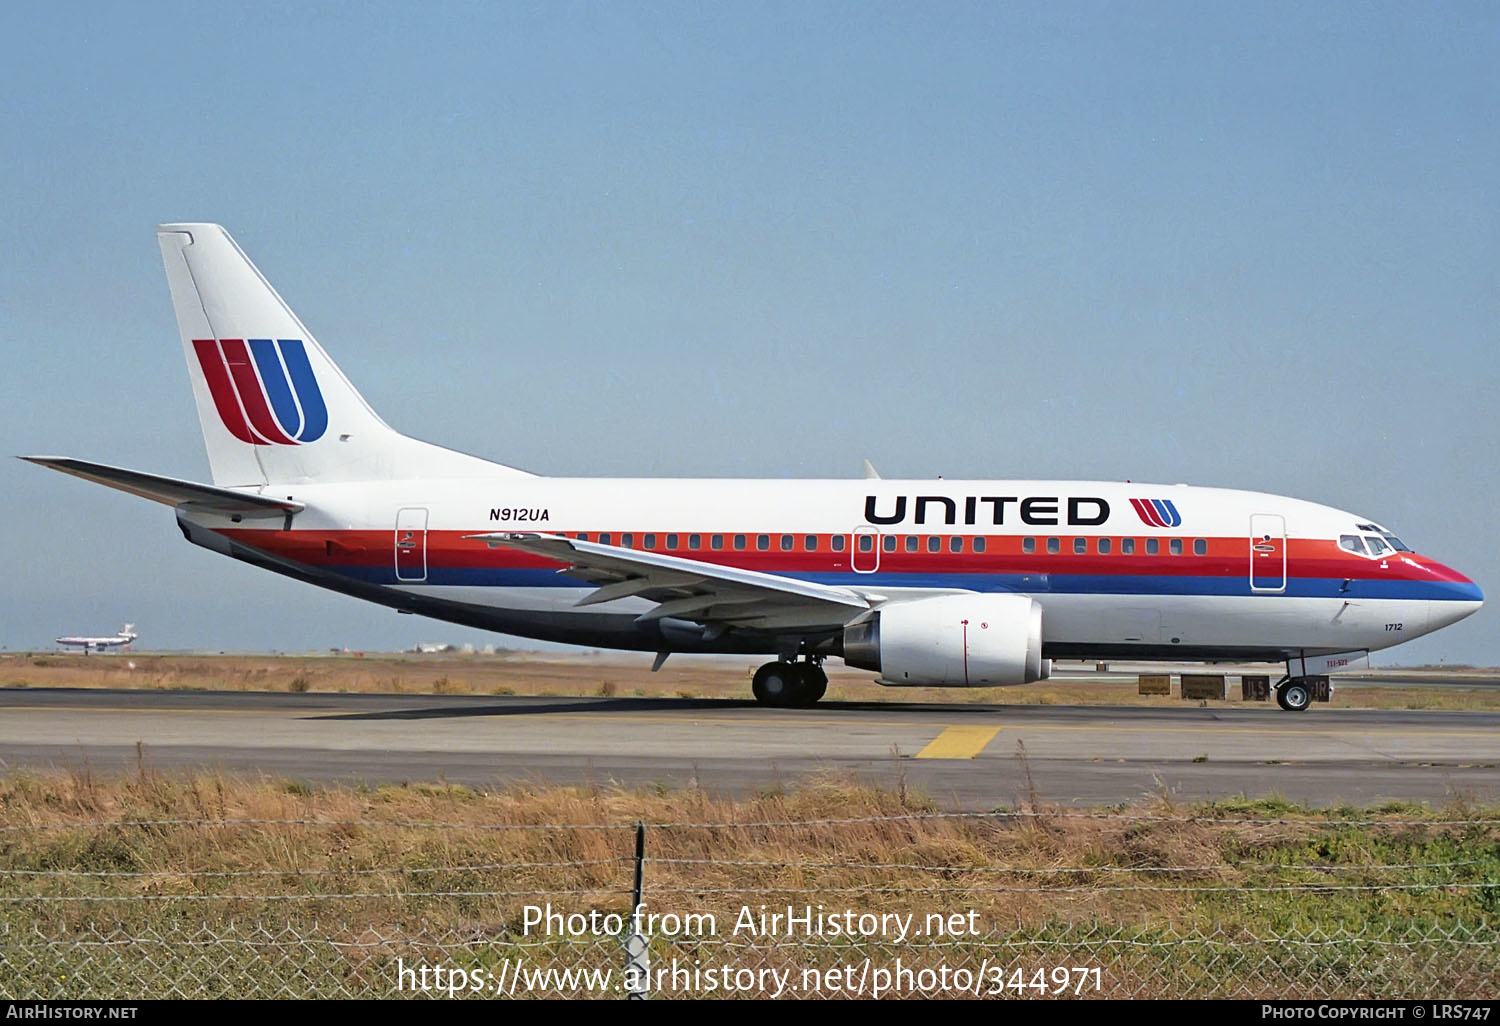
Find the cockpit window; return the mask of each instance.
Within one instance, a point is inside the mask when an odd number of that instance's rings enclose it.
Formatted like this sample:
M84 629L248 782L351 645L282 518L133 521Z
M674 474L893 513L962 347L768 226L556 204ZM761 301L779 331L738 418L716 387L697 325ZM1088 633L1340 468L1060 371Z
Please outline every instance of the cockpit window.
M1360 555L1365 555L1366 551L1363 543L1360 537L1356 535L1341 535L1339 539L1340 547L1345 550Z
M1355 528L1364 533L1364 541L1369 547L1370 555L1377 556L1385 552L1411 552L1412 550L1405 544L1391 531L1376 523L1356 523Z

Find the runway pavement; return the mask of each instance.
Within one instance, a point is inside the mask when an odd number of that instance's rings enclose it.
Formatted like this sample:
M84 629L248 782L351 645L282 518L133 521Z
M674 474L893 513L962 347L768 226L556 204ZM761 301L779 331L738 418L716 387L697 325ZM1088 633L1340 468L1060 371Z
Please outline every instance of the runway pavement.
M0 693L0 761L6 768L91 766L94 771L135 770L138 741L150 767L212 767L305 780L392 782L440 779L490 787L522 779L641 786L692 784L741 794L830 772L892 787L902 781L952 808L983 809L1018 803L1032 787L1047 800L1088 806L1128 801L1167 790L1180 799L1273 794L1316 805L1369 804L1392 798L1441 802L1455 795L1491 804L1500 800L1500 713L1315 708L1298 715L1269 707L1088 707L834 702L809 710L768 710L747 701L661 698L567 698L32 689L2 689Z

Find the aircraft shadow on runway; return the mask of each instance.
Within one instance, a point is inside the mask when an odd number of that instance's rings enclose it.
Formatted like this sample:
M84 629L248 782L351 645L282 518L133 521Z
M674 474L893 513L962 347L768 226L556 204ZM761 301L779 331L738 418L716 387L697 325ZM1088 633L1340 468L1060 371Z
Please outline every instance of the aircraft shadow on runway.
M733 698L603 697L535 698L516 696L479 704L456 704L440 699L441 704L424 707L403 707L358 712L309 714L303 719L360 721L409 720L562 714L669 713L756 711L769 719L790 714L823 715L850 713L922 714L954 719L1000 714L1024 719L1096 719L1101 715L1130 718L1149 718L1161 715L1161 709L1129 707L1010 705L1000 704L910 703L837 701L819 703L816 707L800 709L773 709L760 707L754 700ZM1214 709L1171 709L1172 713L1218 718Z
M423 708L398 708L352 713L327 713L308 715L305 719L362 721L381 720L411 720L499 716L526 716L556 714L664 713L689 714L696 712L758 711L768 717L799 713L816 715L841 712L942 713L950 717L979 713L1018 712L1026 707L1035 710L1043 707L928 703L908 704L839 701L819 703L814 709L764 709L751 699L717 698L678 698L590 697L539 699L518 696L490 703L459 705L446 704Z
M700 710L724 710L754 708L756 704L753 700L729 699L637 698L584 697L563 699L535 699L520 697L486 704L436 706L424 708L397 708L365 712L309 715L305 719L328 720L398 720L560 714L670 711L679 713Z

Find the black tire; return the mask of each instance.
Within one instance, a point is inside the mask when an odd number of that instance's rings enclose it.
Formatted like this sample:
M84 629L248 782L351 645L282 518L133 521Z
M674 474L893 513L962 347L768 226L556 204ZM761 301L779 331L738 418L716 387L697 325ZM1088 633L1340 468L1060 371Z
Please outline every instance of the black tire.
M1277 702L1283 710L1294 712L1301 712L1306 710L1312 702L1312 690L1308 685L1299 680L1294 679L1277 690Z
M809 707L817 703L826 694L827 684L827 674L816 664L807 662L797 664L798 686L795 691L793 704L799 707Z
M763 664L756 672L752 681L752 691L758 703L770 707L784 707L790 705L797 693L801 691L798 675L793 664L778 661Z

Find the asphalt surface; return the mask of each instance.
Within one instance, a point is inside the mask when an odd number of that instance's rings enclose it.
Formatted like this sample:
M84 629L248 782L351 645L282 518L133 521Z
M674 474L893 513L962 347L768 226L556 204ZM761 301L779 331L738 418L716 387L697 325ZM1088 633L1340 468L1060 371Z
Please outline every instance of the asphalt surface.
M1340 710L1321 706L1293 715L1271 706L1095 707L861 703L833 702L808 710L765 710L748 701L662 698L578 698L0 689L0 766L136 771L137 751L152 768L200 767L313 781L388 782L445 780L486 787L523 780L637 786L698 786L729 793L751 792L829 773L877 784L919 789L949 808L981 809L1013 805L1033 792L1050 801L1088 806L1126 802L1166 792L1185 802L1213 797L1278 795L1312 805L1371 804L1387 799L1500 801L1500 712Z

